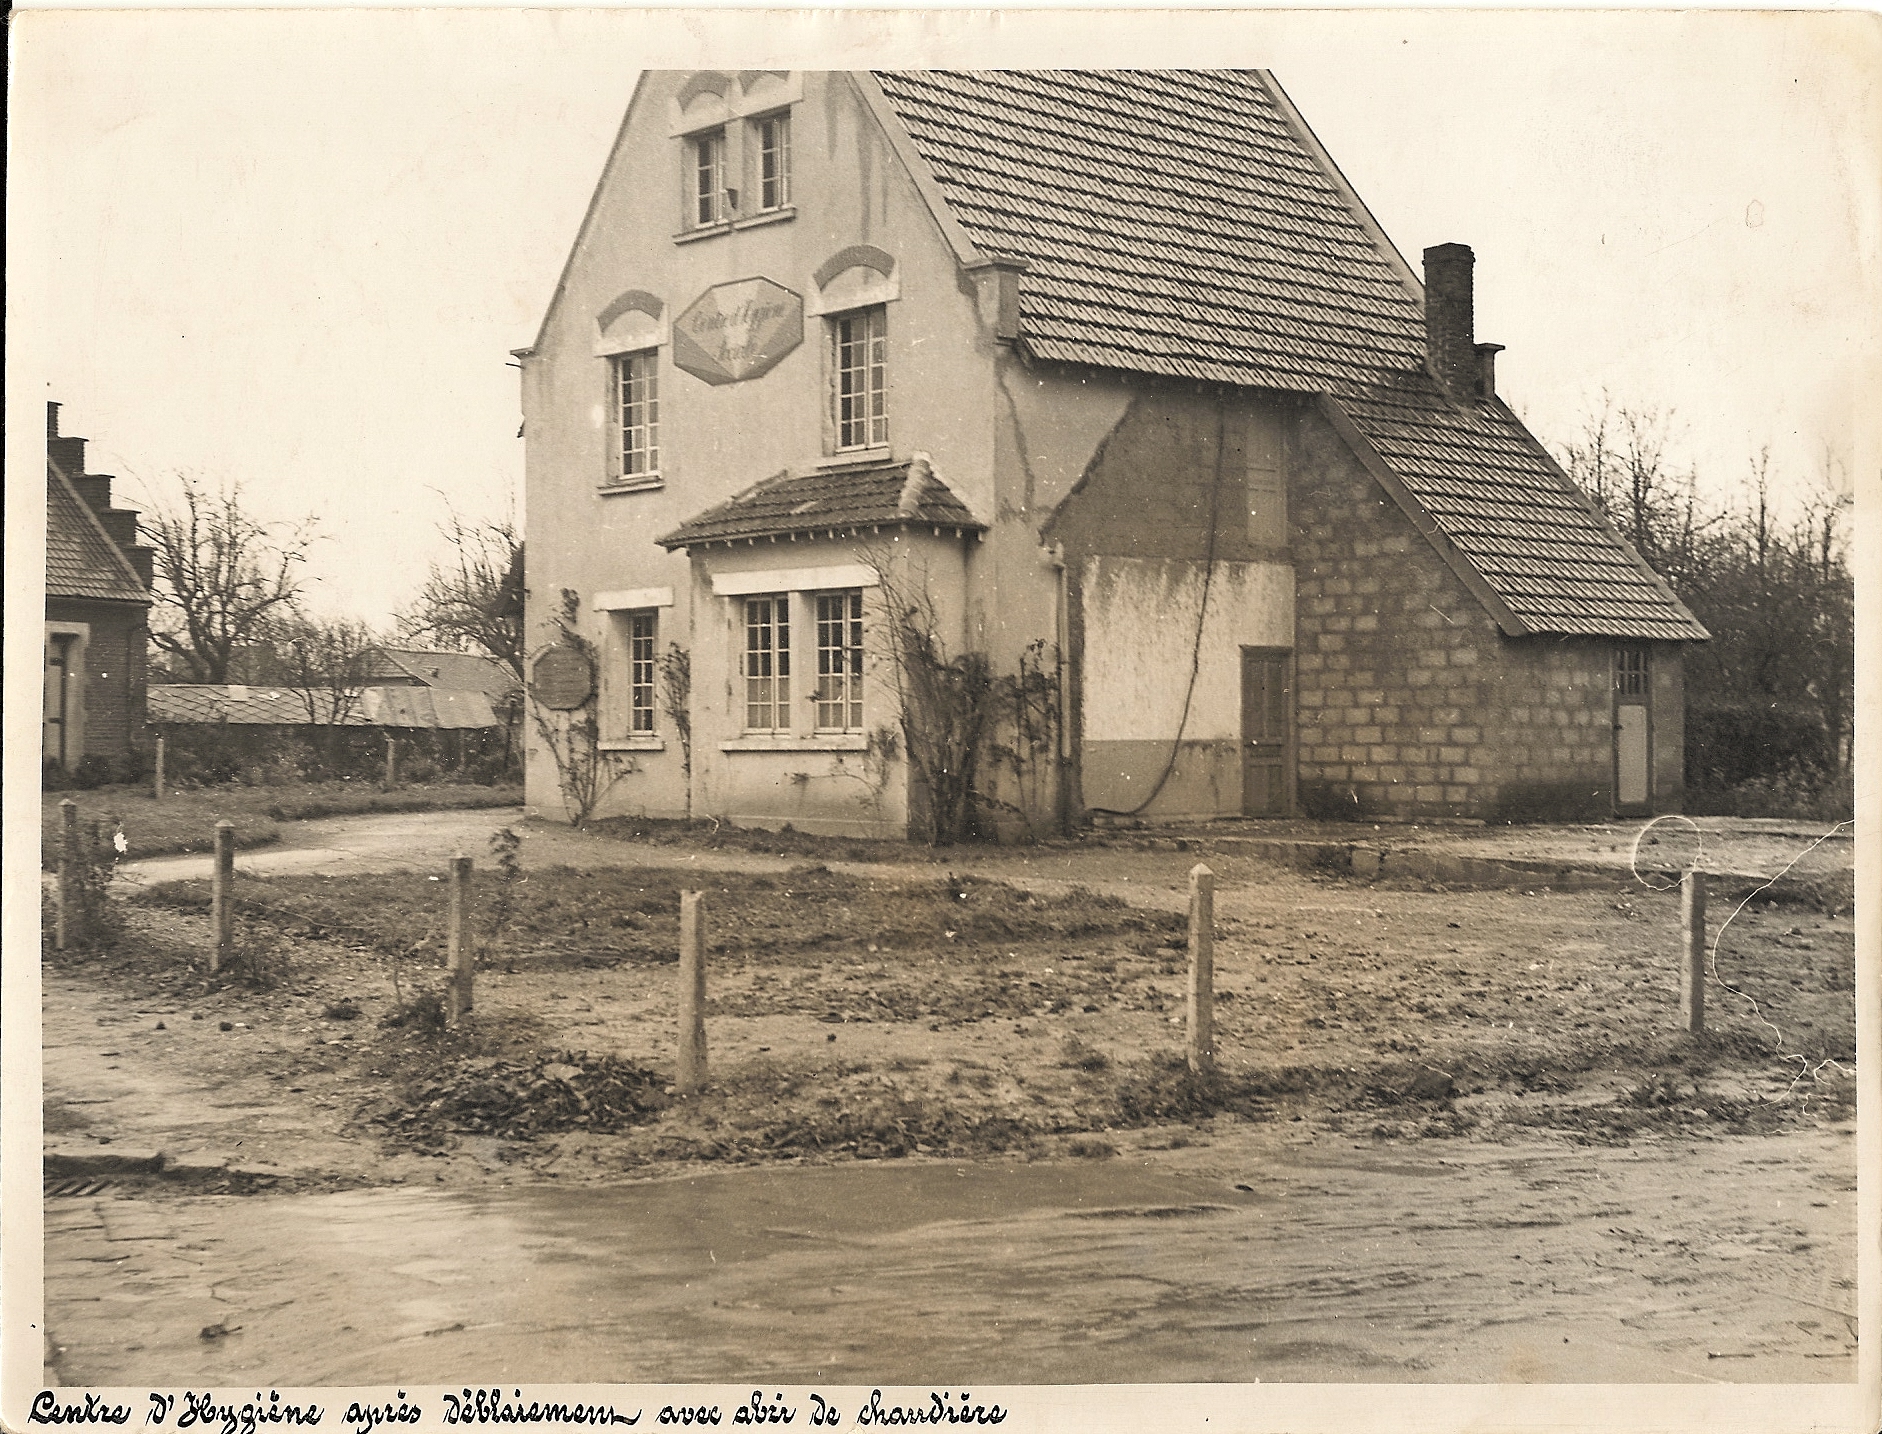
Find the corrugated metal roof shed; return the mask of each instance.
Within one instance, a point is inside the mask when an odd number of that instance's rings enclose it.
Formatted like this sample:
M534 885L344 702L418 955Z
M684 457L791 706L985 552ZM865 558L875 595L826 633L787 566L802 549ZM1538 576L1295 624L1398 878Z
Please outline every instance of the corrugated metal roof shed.
M432 687L461 691L480 690L499 700L522 685L507 665L481 654L429 649L377 647L368 655L367 682L377 679L408 680Z
M1452 402L1426 368L1422 301L1328 168L1282 94L1255 71L879 72L875 77L959 222L982 252L1026 260L1019 291L1021 344L1040 359L1242 386L1326 395L1510 615L1516 631L1699 640L1707 633L1603 520L1501 401Z
M335 723L335 696L331 691L230 684L175 684L148 687L147 699L148 721L157 724L215 724L284 726L329 725L439 730L474 729L500 726L486 693L417 687L365 688L346 695Z

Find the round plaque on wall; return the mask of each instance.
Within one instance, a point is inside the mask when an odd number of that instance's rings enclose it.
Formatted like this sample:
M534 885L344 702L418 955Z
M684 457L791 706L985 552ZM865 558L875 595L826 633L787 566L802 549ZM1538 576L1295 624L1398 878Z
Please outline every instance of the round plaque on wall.
M586 655L572 647L558 646L549 649L536 658L532 668L531 689L537 701L551 709L568 710L580 707L594 692L594 676L591 663Z

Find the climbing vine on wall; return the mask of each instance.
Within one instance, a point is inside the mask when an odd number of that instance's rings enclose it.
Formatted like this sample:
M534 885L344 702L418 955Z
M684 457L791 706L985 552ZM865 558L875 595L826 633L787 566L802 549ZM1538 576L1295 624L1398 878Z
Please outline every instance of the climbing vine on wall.
M588 819L624 777L633 770L630 755L605 751L600 743L599 696L591 676L598 670L596 645L578 630L579 593L564 588L559 612L550 620L554 633L551 648L537 654L531 671L542 672L545 657L558 648L580 657L590 675L585 696L567 706L545 702L535 680L531 682L529 707L535 729L555 767L568 818L577 826Z

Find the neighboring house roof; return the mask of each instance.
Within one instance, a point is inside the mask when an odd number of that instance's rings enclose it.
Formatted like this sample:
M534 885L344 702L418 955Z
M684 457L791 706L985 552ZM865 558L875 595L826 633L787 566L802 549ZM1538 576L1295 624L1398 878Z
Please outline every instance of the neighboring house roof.
M381 647L372 650L368 657L366 684L387 680L408 680L428 687L482 691L497 701L521 686L517 676L504 664L484 655L442 650Z
M877 528L931 528L955 535L984 531L986 527L932 470L926 455L916 454L909 461L791 476L783 473L762 481L720 505L696 516L657 541L668 549L762 538L848 533Z
M289 687L228 684L153 685L147 689L148 720L155 724L215 724L285 726L322 725L452 730L501 726L484 692L411 687L363 688L338 704L332 691L317 689L310 694ZM338 722L333 721L336 705L341 709ZM310 724L309 696L314 716Z
M56 462L47 460L47 553L45 587L46 596L110 600L148 605L152 598L127 558Z
M1020 344L1036 358L1179 378L1324 395L1323 408L1398 501L1509 632L1701 640L1707 632L1612 529L1500 399L1453 403L1426 367L1422 288L1266 71L1137 71L878 72L875 79L957 222L983 253L1026 261L1019 288Z

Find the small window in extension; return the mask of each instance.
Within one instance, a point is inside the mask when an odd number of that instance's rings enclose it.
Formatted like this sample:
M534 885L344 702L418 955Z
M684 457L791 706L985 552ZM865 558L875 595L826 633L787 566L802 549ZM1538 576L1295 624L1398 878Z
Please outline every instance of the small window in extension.
M632 612L630 622L630 730L635 733L653 733L655 726L656 633L657 612L653 610Z
M840 316L833 321L835 344L837 448L844 450L883 446L888 443L886 412L886 318L884 309L879 306Z
M690 143L693 177L693 222L698 226L717 224L724 219L724 172L725 138L723 129L694 136Z
M1647 654L1644 648L1621 648L1617 654L1615 685L1616 695L1626 697L1644 697L1648 694L1647 677Z
M620 437L619 477L629 478L657 473L659 465L658 428L659 418L657 350L620 355L614 360L616 381L616 424Z
M790 727L790 645L788 597L783 594L750 597L745 600L746 641L744 663L747 709L745 727L747 731L787 731Z
M755 126L759 159L759 210L766 211L780 209L790 205L791 171L790 122L788 113L780 113L756 121Z
M818 673L816 728L821 732L859 732L863 730L863 631L861 590L853 590L816 594Z

